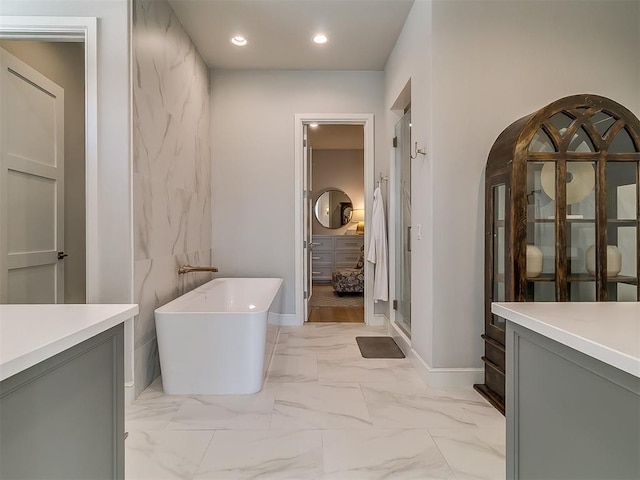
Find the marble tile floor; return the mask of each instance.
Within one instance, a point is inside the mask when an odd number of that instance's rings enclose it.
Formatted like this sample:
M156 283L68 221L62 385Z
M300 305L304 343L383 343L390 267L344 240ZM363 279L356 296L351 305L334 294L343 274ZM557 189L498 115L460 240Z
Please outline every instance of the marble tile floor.
M386 329L359 324L318 323L282 329L262 392L252 395L171 396L164 394L159 378L126 410L126 476L127 480L160 479L362 479L505 479L505 419L471 388L437 389L427 387L407 359L362 359L354 337L362 335L386 335Z

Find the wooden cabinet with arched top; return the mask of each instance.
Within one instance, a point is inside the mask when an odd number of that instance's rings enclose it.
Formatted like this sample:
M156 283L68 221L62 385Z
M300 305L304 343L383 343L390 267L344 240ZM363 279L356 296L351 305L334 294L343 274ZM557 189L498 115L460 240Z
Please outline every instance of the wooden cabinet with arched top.
M595 95L575 95L558 100L510 125L499 135L490 152L486 166L485 271L485 356L485 383L474 387L504 413L504 321L491 313L491 303L497 301L561 302L566 301L640 301L640 223L640 121L631 111L610 99Z

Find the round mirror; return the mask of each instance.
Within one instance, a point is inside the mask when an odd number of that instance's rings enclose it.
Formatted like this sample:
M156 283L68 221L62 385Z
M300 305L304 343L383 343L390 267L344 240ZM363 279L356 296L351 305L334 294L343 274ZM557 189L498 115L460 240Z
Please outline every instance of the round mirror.
M351 220L353 212L353 207L352 202L348 195L342 191L337 189L330 189L321 194L315 202L314 211L315 216L319 223L326 228L335 229L342 227L349 224Z

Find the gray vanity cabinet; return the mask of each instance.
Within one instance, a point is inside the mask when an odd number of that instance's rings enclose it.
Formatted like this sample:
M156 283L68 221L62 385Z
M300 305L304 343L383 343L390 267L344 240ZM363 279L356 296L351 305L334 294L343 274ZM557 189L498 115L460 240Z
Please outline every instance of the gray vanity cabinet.
M0 479L124 479L124 398L123 325L120 324L2 381L0 385Z
M640 479L640 377L632 375L511 322L506 322L507 362L507 479L568 479L583 480L590 479Z

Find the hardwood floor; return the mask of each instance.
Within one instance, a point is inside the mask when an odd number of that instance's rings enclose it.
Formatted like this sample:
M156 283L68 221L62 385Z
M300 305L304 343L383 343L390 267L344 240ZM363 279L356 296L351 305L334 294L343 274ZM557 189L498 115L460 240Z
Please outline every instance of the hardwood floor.
M364 323L364 307L311 307L309 315L308 322L330 322L353 323Z

